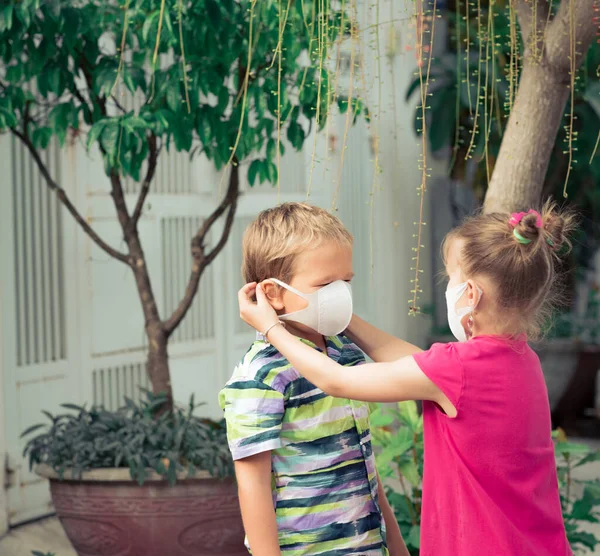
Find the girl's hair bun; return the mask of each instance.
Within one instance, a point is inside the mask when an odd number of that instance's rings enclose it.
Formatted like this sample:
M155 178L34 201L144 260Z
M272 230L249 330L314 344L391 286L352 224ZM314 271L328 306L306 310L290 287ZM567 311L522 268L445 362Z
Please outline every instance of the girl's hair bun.
M555 202L549 201L544 206L541 214L543 222L543 233L545 240L556 252L561 252L566 245L570 249L571 245L569 237L576 226L576 217L574 213L568 210L560 210Z
M535 243L541 234L543 230L538 227L538 214L532 212L524 215L520 221L515 228L518 234L522 237Z

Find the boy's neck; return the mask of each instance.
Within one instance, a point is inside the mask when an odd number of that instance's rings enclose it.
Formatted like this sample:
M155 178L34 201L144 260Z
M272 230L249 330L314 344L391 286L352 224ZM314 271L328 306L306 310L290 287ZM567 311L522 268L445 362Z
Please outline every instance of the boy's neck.
M314 344L319 348L326 353L326 342L324 337L320 334L316 332L309 332L304 330L300 330L295 327L292 322L288 323L286 321L286 327L289 332L295 336L306 340Z

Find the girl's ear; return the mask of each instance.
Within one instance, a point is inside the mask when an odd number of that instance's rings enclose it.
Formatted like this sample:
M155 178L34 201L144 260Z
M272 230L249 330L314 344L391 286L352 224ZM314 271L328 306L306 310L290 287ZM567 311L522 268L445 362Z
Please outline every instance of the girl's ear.
M283 297L284 289L270 280L266 280L261 283L264 292L271 306L277 311L283 310L284 306Z
M468 283L467 290L468 302L468 306L472 307L476 307L480 304L481 296L480 290L476 284L473 280L467 280L467 285Z

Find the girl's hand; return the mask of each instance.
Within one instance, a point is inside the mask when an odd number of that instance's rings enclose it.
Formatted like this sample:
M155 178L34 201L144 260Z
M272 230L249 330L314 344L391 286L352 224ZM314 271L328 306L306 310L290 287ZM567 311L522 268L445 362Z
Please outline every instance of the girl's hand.
M280 321L277 314L270 304L260 284L254 282L245 285L238 293L238 299L240 311L240 318L254 328L260 333L263 333L275 324ZM257 301L253 303L252 298L255 294Z

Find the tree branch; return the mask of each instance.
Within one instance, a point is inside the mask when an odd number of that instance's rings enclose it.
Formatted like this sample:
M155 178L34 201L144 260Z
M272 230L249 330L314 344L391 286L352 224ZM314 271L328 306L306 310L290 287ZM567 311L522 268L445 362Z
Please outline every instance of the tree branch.
M114 102L115 106L123 113L126 114L127 112L127 111L119 102L117 98L113 95L111 95L110 99Z
M517 15L526 52L530 53L532 52L541 53L544 43L544 37L548 21L549 11L549 7L546 0L513 0L511 4Z
M551 66L558 71L571 70L570 54L571 50L571 41L575 40L575 68L579 67L585 56L596 34L597 26L594 16L594 5L597 0L561 0L557 13L548 29L546 40L546 46L547 58Z
M127 207L122 186L121 178L117 171L116 172L113 168L110 173L111 189L111 193L117 214L118 219L124 234L124 238L129 247L130 246L129 237L129 233L134 231L134 227L130 226L131 219Z
M145 201L149 192L150 186L155 174L158 156L157 139L155 135L151 134L148 138L149 155L147 172L141 187L140 193L132 216L130 220L130 226L135 227L141 215Z
M72 203L64 190L52 179L47 168L28 137L14 128L11 128L11 132L19 138L27 148L33 158L48 186L57 196L59 200L89 237L104 251L112 257L128 265L131 265L130 257L126 254L118 251L109 245L100 237L80 214Z
M196 234L191 240L192 268L189 280L184 294L178 306L167 320L163 324L163 328L168 337L177 328L187 313L198 290L200 279L205 269L216 257L225 245L230 234L236 210L239 193L239 171L238 160L233 158L228 189L224 198L220 204L204 222ZM228 210L224 227L219 240L215 247L206 255L204 242L207 234L218 219L223 215Z

